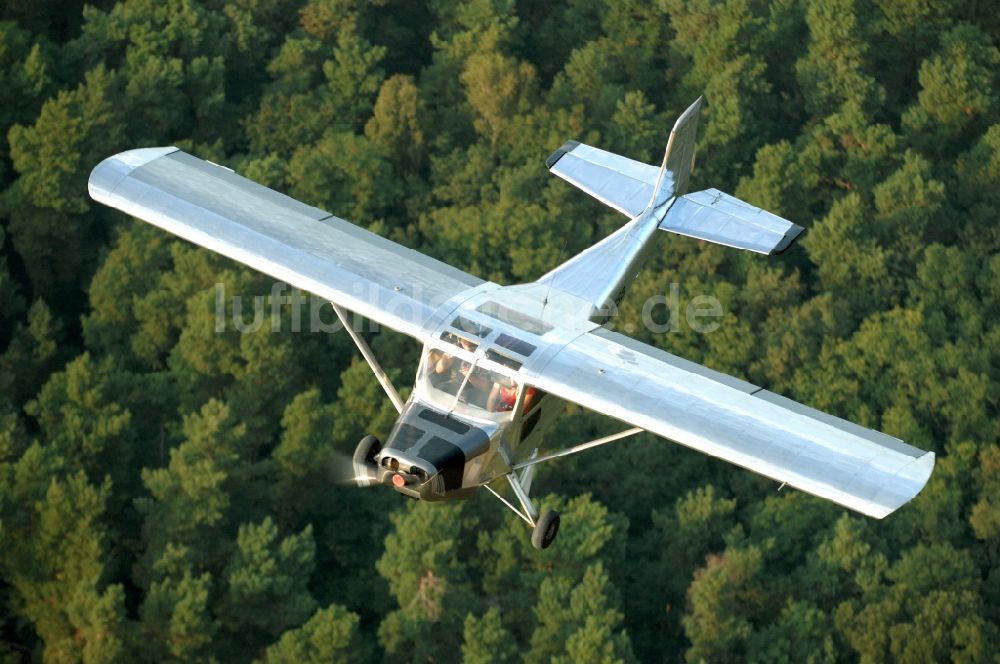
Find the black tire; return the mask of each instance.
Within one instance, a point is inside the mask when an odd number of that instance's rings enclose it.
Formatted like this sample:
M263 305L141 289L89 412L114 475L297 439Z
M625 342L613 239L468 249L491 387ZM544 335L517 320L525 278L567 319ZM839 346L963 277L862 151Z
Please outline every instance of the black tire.
M381 443L378 438L372 435L367 435L361 440L354 453L353 460L355 479L358 486L369 486L375 483L377 476L377 467L374 460L381 449Z
M552 543L558 534L560 523L560 517L558 512L552 510L546 509L541 515L537 521L532 533L531 541L534 548L541 550L548 548Z

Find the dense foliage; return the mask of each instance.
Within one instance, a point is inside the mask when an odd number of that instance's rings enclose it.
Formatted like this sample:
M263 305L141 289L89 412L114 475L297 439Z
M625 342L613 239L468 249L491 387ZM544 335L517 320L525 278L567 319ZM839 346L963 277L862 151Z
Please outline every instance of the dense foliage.
M527 662L696 661L992 661L1000 647L1000 223L1000 19L991 3L972 0L659 0L280 1L276 0L100 0L96 3L11 0L0 13L0 661ZM505 284L533 279L621 224L623 219L544 171L544 157L570 137L649 162L658 161L672 119L700 93L706 95L693 188L716 186L809 227L801 244L780 258L766 259L667 235L625 302L618 324L644 340L938 453L936 472L918 499L883 521L868 519L659 439L641 438L545 466L534 486L564 514L561 538L544 554L531 549L524 525L487 495L448 506L408 502L391 491L358 491L331 483L328 466L367 433L386 434L394 412L344 334L214 331L215 283L245 298L270 296L272 280L92 202L85 187L89 171L102 158L130 147L173 144L479 275ZM673 284L683 298L713 294L726 311L717 332L699 335L684 325L655 336L639 324L642 302ZM371 335L376 352L401 384L411 379L418 349L407 339L386 331ZM571 443L618 428L603 416L571 409L547 444Z

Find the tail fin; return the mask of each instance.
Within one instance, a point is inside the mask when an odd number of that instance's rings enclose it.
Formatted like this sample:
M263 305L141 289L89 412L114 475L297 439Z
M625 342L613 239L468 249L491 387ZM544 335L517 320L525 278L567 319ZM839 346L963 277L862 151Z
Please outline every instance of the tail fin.
M663 163L660 168L573 141L569 141L552 154L546 161L546 166L555 174L608 205L631 217L636 217L649 207L659 207L672 197L686 193L690 173L693 166L698 117L702 101L700 96L678 119L670 135Z
M695 147L698 123L698 116L704 97L699 97L677 120L671 132L666 148L664 158L649 206L656 207L672 197L678 197L687 193L690 174L694 167Z

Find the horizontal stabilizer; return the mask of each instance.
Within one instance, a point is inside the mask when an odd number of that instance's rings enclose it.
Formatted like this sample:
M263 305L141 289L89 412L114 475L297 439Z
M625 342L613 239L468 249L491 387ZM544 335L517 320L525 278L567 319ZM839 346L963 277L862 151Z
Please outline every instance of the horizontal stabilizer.
M769 255L782 253L797 239L804 229L790 221L715 189L709 189L684 195L675 201L660 224L659 229L723 245Z
M622 156L570 140L546 159L546 166L555 174L611 207L631 217L639 215L649 204L660 169Z

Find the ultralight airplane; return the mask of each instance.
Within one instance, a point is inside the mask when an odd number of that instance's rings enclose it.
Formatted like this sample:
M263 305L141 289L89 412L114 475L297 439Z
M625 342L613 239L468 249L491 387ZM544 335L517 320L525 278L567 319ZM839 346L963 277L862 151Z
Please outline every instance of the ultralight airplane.
M630 218L620 229L532 283L505 286L485 281L244 178L230 170L171 147L134 149L108 158L94 169L88 183L92 198L330 301L400 414L383 445L373 436L364 437L353 456L355 480L359 485L386 484L413 498L432 501L464 498L484 486L532 527L532 545L547 549L559 530L559 515L548 509L541 515L529 495L535 465L647 431L880 519L916 496L932 473L935 456L887 435L829 415L604 328L661 230L771 256L786 250L804 229L715 189L688 193L701 98L680 115L669 137L662 166L656 167L570 140L545 160L549 170ZM363 339L346 320L349 310L408 335L425 344L413 391L404 404ZM550 453L539 454L543 433L570 401L632 425L620 433ZM503 497L493 484L507 480L518 505Z

